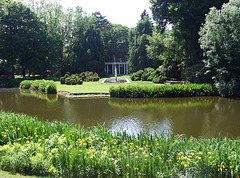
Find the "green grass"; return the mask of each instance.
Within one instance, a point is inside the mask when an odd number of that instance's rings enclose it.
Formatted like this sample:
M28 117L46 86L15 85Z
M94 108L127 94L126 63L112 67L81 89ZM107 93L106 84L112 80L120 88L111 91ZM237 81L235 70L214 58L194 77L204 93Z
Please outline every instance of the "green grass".
M85 129L81 127L59 122L42 122L35 118L24 115L9 113L0 111L0 146L0 169L16 173L21 173L30 175L62 177L238 177L240 169L240 138L231 138L220 136L211 139L205 138L195 138L182 135L148 135L144 133L140 133L136 136L132 136L124 132L111 134L105 127L101 126Z
M31 176L27 176L19 174L13 174L9 172L0 170L0 177L3 178L45 178L43 177Z
M56 82L57 86L57 91L65 91L70 93L71 94L84 94L95 93L93 94L101 93L105 93L109 94L109 90L111 86L116 86L116 84L101 84L101 82L106 78L101 78L99 81L95 82L83 82L83 84L81 85L61 85L60 82ZM135 85L146 86L150 86L154 85L153 82L145 81L132 81L130 80L130 76L121 76L118 78L127 78L132 82L129 84L118 84L121 85Z

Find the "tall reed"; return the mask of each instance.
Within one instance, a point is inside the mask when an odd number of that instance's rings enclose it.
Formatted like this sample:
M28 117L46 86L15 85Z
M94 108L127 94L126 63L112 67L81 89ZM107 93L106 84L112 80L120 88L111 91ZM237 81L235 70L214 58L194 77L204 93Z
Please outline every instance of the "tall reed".
M103 126L94 127L87 129L60 122L42 122L35 118L20 114L7 113L2 111L0 113L0 149L0 169L28 174L59 177L135 177L179 177L183 176L200 177L235 177L239 176L240 162L240 139L224 137L220 135L215 138L195 138L182 135L148 135L144 133L140 133L136 136L129 135L126 131L121 133L117 132L112 134Z

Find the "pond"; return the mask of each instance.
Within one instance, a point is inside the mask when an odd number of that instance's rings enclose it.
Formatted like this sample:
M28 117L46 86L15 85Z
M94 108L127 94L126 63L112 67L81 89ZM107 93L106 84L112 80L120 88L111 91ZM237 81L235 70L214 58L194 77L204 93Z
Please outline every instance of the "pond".
M111 98L107 97L103 98L68 98L58 95L33 94L28 92L21 92L17 89L0 89L0 110L27 114L32 116L36 116L41 120L46 120L51 121L56 120L79 124L85 128L104 124L111 132L125 130L131 134L136 134L140 132L157 133L163 133L184 134L195 137L204 136L211 138L218 136L220 132L224 135L234 136L232 137L240 136L240 100L220 97L206 97L184 98L172 98L150 99L127 99Z

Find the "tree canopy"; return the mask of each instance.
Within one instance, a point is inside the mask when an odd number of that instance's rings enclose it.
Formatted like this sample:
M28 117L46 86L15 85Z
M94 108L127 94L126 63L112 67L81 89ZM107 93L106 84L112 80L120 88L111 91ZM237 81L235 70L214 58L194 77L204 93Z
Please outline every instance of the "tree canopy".
M240 94L240 50L239 52L240 46L240 1L236 0L230 0L229 3L223 5L221 9L211 8L209 13L207 14L205 23L202 27L199 33L201 37L200 37L199 41L204 52L204 63L206 70L206 72L210 74L214 80L215 85L218 89L221 94L227 96L239 96Z

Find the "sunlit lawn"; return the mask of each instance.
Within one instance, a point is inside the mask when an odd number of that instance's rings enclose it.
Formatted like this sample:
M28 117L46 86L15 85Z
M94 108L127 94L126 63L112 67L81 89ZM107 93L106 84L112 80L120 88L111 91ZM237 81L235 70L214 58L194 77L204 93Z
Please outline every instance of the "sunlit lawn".
M109 88L112 86L116 86L116 84L101 84L101 82L106 78L101 78L99 81L95 82L83 82L83 85L61 85L60 82L56 82L57 86L57 91L64 91L68 92L72 94L97 93L109 93ZM154 85L153 82L147 81L132 81L130 80L130 76L121 76L121 78L127 78L132 82L129 84L120 84L123 85L138 85L145 86Z

